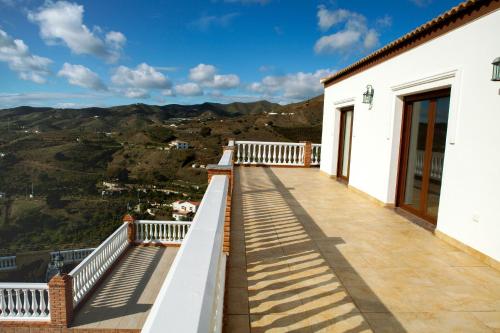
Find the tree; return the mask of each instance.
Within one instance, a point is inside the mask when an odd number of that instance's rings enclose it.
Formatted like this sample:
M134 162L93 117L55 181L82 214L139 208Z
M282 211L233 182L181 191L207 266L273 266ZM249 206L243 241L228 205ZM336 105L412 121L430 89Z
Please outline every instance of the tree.
M125 168L115 167L114 167L108 170L108 176L112 178L116 178L120 181L128 181L129 177L129 170Z
M200 135L204 137L207 137L211 135L211 128L209 127L202 127L200 131Z

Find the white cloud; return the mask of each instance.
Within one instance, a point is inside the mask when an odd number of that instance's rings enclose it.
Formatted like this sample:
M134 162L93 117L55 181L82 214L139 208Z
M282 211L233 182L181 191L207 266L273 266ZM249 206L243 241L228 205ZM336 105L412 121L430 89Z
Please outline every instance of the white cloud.
M127 88L125 89L120 91L121 93L122 94L129 98L138 99L146 99L150 97L150 96L149 92L145 89L139 88Z
M255 82L246 87L249 91L260 94L265 98L277 96L281 96L286 99L291 100L301 100L321 94L323 87L320 81L320 79L333 73L333 71L325 69L321 69L311 73L298 72L281 76L267 76L263 78L261 82Z
M238 76L234 74L230 74L226 75L215 75L213 81L207 85L212 88L219 89L230 89L239 86L240 82L240 80Z
M335 11L331 11L327 9L324 5L319 5L317 14L318 20L318 25L321 30L327 30L331 27L347 19L351 15L350 11L343 9L339 9Z
M366 49L371 49L378 45L379 43L379 35L377 31L373 29L370 29L366 34L363 42Z
M374 29L368 27L367 21L366 17L358 13L344 9L330 10L322 5L318 7L317 17L318 15L318 25L321 30L325 31L338 24L344 24L343 28L331 34L320 37L315 44L314 49L316 53L330 53L339 52L343 53L351 51L371 49L378 45L379 41L379 33ZM389 24L390 17L386 17L378 24Z
M357 43L360 39L361 33L357 31L353 31L345 30L347 31L342 31L326 36L321 37L316 43L314 49L316 53L331 52L338 50L343 50Z
M92 101L94 106L97 105L102 105L102 103L96 101L102 101L102 99L109 96L108 94L98 93L64 93L42 92L36 92L32 93L0 93L0 107L4 108L7 107L12 107L22 105L28 105L37 106L46 105L44 106L56 105L59 103L72 103L75 99L84 101L86 103Z
M119 66L111 77L111 81L115 84L120 86L124 86L132 88L149 89L166 89L171 87L171 82L166 76L158 71L153 67L145 63L141 63L134 69L124 66Z
M196 82L200 85L206 87L217 89L229 89L237 87L240 85L240 79L236 74L231 74L221 75L217 74L217 69L214 65L200 64L195 67L190 69L189 79Z
M173 89L165 89L160 93L164 96L175 96L175 93Z
M126 37L121 32L111 31L106 34L105 39L106 43L112 47L116 49L121 49L126 42Z
M28 15L29 20L39 25L41 37L50 45L63 42L74 54L87 54L96 56L104 59L109 62L116 62L121 55L121 51L126 41L125 37L122 33L113 31L108 32L103 39L98 36L83 23L84 6L64 1L53 2L49 1L35 12L30 12ZM100 29L96 27L94 31L99 33Z
M29 80L39 84L46 82L46 76L50 74L49 66L52 62L50 59L31 54L27 45L21 39L13 39L4 31L0 29L0 61L6 62L11 70L17 72L20 78L24 80Z
M197 83L189 82L190 83L180 84L175 86L175 93L182 96L198 96L203 95L203 92L201 88Z
M58 72L58 76L67 78L68 82L73 85L95 90L107 90L106 86L101 80L97 74L86 67L81 65L73 65L68 63L64 63L62 69Z
M190 71L189 78L194 81L199 82L208 82L213 80L216 72L216 67L212 65L209 65L201 63L195 67L190 69Z
M205 31L214 26L222 27L226 27L230 25L234 19L240 15L239 13L230 13L221 16L211 15L203 15L195 21L191 22L191 26L201 30Z

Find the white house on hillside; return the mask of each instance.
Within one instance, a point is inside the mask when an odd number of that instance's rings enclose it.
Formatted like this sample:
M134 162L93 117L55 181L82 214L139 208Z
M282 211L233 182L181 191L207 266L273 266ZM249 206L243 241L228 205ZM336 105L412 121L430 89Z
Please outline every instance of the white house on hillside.
M172 205L172 209L175 211L196 213L200 203L199 202L191 201L175 201Z
M461 248L500 262L500 128L500 18L499 1L466 1L465 2L350 66L322 80L325 90L321 164L321 170L343 182L351 189L361 193L384 205L397 207L398 211L413 217L415 221L435 230L436 235Z
M177 149L181 150L185 150L189 148L189 143L185 142L186 141L174 140L169 145L174 148Z

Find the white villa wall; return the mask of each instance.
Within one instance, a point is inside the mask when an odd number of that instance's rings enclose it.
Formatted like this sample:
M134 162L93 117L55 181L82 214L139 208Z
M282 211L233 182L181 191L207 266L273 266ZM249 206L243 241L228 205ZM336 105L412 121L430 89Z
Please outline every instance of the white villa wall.
M349 185L354 187L386 203L395 203L403 96L451 86L450 112L442 184L442 191L437 226L438 230L495 259L500 259L500 83L491 81L492 67L491 62L500 55L498 36L500 29L500 11L498 10L362 72L325 88L321 170L331 175L336 174L339 120L341 107L354 105L354 115ZM367 84L371 84L375 90L372 110L362 103L362 96Z

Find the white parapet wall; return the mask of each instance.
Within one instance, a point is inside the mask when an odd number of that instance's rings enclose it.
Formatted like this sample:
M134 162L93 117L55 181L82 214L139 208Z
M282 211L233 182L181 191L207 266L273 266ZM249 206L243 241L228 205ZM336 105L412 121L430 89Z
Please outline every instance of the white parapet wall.
M167 330L173 332L220 332L222 321L222 305L224 294L224 280L226 256L222 251L226 203L229 181L228 176L215 174L212 178L189 231L180 248L150 312L142 330L143 333L162 333Z
M349 185L360 190L385 203L394 204L396 195L403 102L404 96L445 88L451 88L449 117L444 160L435 160L432 168L442 168L442 183L437 226L437 230L499 261L500 257L500 214L497 206L500 201L500 82L492 81L492 61L500 55L498 36L500 29L500 11L496 10L405 52L333 84L325 89L321 163L321 170L331 175L336 175L339 134L340 108L354 106L354 110ZM373 107L362 103L362 96L368 84L374 87Z

